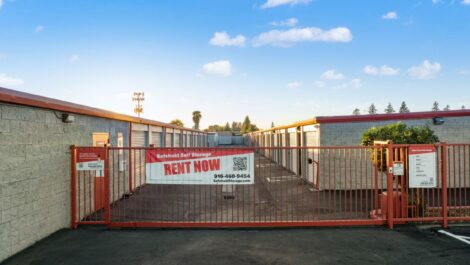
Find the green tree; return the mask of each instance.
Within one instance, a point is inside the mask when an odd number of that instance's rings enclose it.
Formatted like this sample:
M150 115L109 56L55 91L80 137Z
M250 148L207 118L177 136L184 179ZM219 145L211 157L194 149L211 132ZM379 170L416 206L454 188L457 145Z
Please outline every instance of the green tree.
M395 111L391 103L389 102L385 110L385 113L389 114L394 113L395 113Z
M274 128L275 126L274 122L271 123L271 128Z
M259 128L254 124L252 124L250 120L248 115L247 115L244 120L242 124L241 125L241 132L242 134L259 130Z
M248 115L247 115L244 120L241 127L241 133L245 133L249 132L249 131L251 128L251 122Z
M182 127L184 127L184 123L179 119L175 119L171 121L170 124Z
M206 129L203 131L210 132L219 132L224 130L224 127L217 125L209 125L207 129Z
M222 129L225 131L231 131L231 128L228 121L225 125L226 126Z
M401 104L399 111L399 113L409 113L410 111L405 102L404 100Z
M199 129L200 121L202 117L202 115L200 111L193 111L192 115L192 119L194 123L194 129Z
M234 122L236 121L232 122L232 124L231 128L232 132L240 132L241 130L241 126L242 126L240 122Z
M444 109L442 110L446 111L449 111L450 109L450 105L446 105Z
M416 127L409 127L399 122L397 123L391 124L379 127L373 127L364 132L360 143L365 146L372 146L375 140L379 140L383 141L390 140L395 144L432 144L440 141L438 138L428 126ZM413 200L409 200L408 204L418 208L418 213L423 213L427 203L419 191L414 191L410 190L407 198L414 198ZM385 150L380 151L380 149L370 149L371 154L371 158L376 164L378 169L386 173L387 168L386 155L384 155ZM397 157L400 157L403 151L401 150L397 150Z
M251 124L250 127L249 133L250 132L254 132L259 130L259 129L255 124Z
M372 103L369 108L368 113L371 114L377 114L377 109L374 104L375 103Z
M440 109L439 108L439 104L436 100L433 104L432 111L439 111Z
M391 140L395 144L430 144L434 143L439 142L438 138L434 133L427 125L422 127L410 127L400 122L396 123L378 127L373 127L364 132L361 139L361 144L365 146L369 146L373 145L373 142L377 140L383 140L381 141Z
M359 109L357 108L354 109L352 114L355 115L360 115L361 114Z

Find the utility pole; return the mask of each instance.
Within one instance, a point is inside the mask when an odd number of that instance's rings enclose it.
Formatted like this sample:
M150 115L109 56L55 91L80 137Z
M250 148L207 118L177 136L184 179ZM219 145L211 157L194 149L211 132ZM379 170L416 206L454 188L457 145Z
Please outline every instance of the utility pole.
M136 102L136 107L135 105L134 111L138 116L139 118L140 116L140 114L143 113L143 108L142 103L144 100L144 92L134 92L133 94L132 101L135 102Z

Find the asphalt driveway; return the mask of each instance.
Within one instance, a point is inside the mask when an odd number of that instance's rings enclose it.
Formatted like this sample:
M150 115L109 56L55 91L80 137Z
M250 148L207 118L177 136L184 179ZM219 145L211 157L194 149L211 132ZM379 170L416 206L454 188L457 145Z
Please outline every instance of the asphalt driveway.
M219 230L169 229L155 230L111 230L99 227L85 227L74 230L65 229L57 232L7 260L2 263L6 265L15 264L110 264L114 265L147 264L301 264L470 264L470 246L464 243L437 232L436 228L420 228L413 226L403 226L390 230L384 227L283 229L252 230L248 229ZM447 230L457 234L470 236L470 227L458 227Z

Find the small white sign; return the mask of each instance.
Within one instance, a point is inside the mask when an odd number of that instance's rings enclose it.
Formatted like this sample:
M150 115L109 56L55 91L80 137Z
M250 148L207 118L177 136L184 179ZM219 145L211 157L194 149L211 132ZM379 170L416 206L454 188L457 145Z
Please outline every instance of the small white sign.
M402 161L397 161L393 162L393 175L396 176L400 176L404 175L404 162Z
M77 163L76 170L78 171L82 171L95 170L100 171L104 170L104 160L99 160L97 161L93 161L81 162Z
M437 186L436 175L437 168L436 165L436 148L432 145L425 145L421 146L410 146L409 153L409 188L432 188Z

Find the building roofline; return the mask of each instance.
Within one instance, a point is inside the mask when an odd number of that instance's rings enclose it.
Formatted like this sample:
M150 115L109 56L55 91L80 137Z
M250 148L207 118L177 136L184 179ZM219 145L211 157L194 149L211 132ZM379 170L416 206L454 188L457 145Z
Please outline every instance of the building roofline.
M368 122L379 121L398 120L421 119L427 119L437 117L455 117L470 116L470 109L466 109L462 110L438 111L417 112L384 114L352 115L328 116L320 116L305 120L296 122L288 125L278 126L268 129L256 131L255 133L260 133L270 131L285 129L306 125L323 124L339 123L354 122Z
M176 129L197 132L204 133L203 131L177 126L162 122L151 120L114 112L102 109L87 106L65 101L27 93L0 87L0 102L41 108L58 111L71 113L116 120L150 125Z
M435 111L400 113L384 114L353 115L331 116L320 116L315 118L316 123L330 123L353 122L361 122L378 121L397 120L420 119L425 119L437 117L453 117L470 116L470 112L469 108L464 110Z

